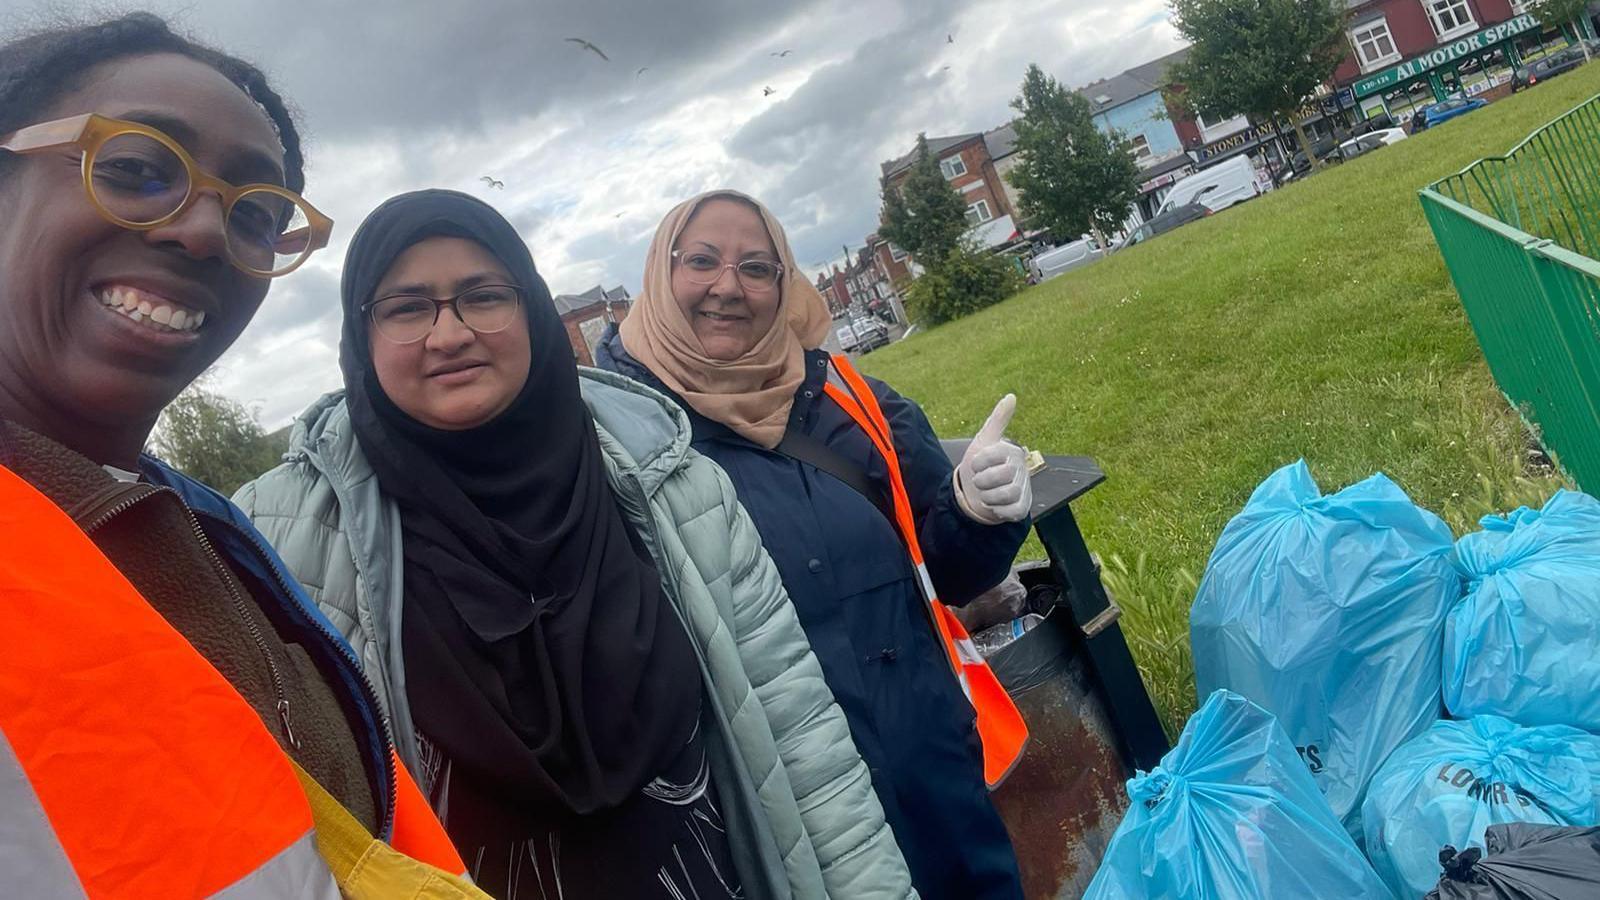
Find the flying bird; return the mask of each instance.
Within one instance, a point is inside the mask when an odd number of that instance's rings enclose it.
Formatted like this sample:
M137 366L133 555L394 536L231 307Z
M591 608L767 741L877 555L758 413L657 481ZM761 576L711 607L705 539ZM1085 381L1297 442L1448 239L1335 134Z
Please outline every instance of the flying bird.
M792 53L793 49L786 49L781 52L772 52L768 54L771 56L781 58L786 57Z
M640 67L636 72L636 78L640 77L644 72L648 71L648 67Z
M626 210L617 213L613 217L615 220L621 217L625 214Z
M480 181L484 182L489 187L495 189L503 189L504 185L503 181L485 175L480 177Z
M947 34L947 44L954 44L953 34Z
M769 96L776 93L774 89L769 86L763 87L763 96Z
M581 49L593 52L602 59L609 62L609 57L597 46L584 38L570 37L564 41L577 44Z
M946 71L950 69L951 65L947 64L942 67L941 71Z

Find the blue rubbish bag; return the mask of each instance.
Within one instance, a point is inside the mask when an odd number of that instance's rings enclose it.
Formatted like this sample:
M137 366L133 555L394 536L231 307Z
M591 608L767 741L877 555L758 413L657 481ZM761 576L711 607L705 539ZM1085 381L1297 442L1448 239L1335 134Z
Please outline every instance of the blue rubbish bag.
M1367 783L1391 751L1441 717L1440 667L1444 617L1464 587L1449 558L1454 536L1440 518L1415 505L1397 484L1380 474L1324 497L1303 460L1277 471L1256 489L1242 512L1227 525L1212 555L1190 612L1191 636L1199 697L1223 688L1243 695L1275 714L1335 812L1353 837L1361 840L1360 805Z
M1127 783L1131 806L1111 839L1101 865L1083 900L1168 900L1281 900L1285 898L1394 899L1321 796L1292 744L1269 713L1238 695L1218 690L1190 720L1176 746L1153 772L1141 773Z
M1521 727L1498 716L1481 716L1468 721L1441 721L1394 752L1372 780L1363 808L1367 855L1378 872L1400 896L1419 897L1433 889L1441 879L1440 849L1444 847L1484 849L1484 832L1490 825L1512 823L1572 826L1597 825L1597 792L1600 788L1600 738L1570 726Z
M1483 530L1463 537L1456 545L1456 563L1468 580L1467 597L1452 610L1446 622L1444 660L1444 698L1448 710L1459 719L1482 714L1502 715L1524 725L1563 724L1600 732L1600 501L1581 493L1559 491L1539 510L1522 508L1504 517L1485 517L1480 523Z

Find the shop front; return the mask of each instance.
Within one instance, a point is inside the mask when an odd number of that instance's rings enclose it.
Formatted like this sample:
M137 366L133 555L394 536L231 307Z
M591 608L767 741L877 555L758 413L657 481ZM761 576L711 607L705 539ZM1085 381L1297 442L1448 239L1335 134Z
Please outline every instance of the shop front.
M1545 30L1533 15L1523 14L1487 27L1354 81L1351 88L1362 117L1370 119L1386 114L1396 122L1404 121L1422 108L1456 95L1481 96L1509 85L1514 70L1522 64L1521 47L1526 45L1530 37L1539 38Z
M1274 174L1286 166L1299 148L1294 126L1286 120L1279 123L1276 129L1271 124L1257 124L1199 148L1194 153L1197 169L1203 169L1236 155L1248 154L1257 167ZM1336 93L1309 101L1293 114L1307 138L1315 144L1340 140L1349 134L1351 102Z

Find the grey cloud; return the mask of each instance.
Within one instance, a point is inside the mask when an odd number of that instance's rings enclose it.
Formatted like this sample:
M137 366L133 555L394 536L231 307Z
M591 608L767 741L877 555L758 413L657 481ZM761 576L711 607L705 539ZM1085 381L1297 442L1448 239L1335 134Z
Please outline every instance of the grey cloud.
M616 104L651 91L656 83L762 45L782 22L806 14L810 4L765 0L698 0L690 10L680 3L601 0L582 3L514 0L344 2L208 3L202 10L180 0L155 0L153 6L231 51L264 64L286 95L304 109L315 136L343 140L359 135L452 130L481 131L488 122L534 117L546 110ZM570 36L590 39L610 57L610 63L564 40ZM650 66L642 79L634 75L639 66Z
M326 269L307 266L277 281L273 285L251 324L251 329L258 334L272 333L313 323L332 317L337 318L340 313L339 275Z

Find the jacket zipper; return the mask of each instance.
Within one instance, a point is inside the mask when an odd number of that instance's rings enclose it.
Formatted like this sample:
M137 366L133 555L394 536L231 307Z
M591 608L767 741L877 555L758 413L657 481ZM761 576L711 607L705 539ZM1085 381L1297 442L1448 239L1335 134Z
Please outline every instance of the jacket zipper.
M290 717L290 707L281 673L256 621L249 613L249 608L229 578L222 577L235 613L243 623L252 641L266 664L276 697L275 709L285 738L292 748L301 750L301 745L293 730ZM220 574L228 571L193 514L176 491L164 486L149 485L147 490L140 491L129 488L132 495L112 504L82 526L85 533L90 534L109 523L112 519L148 499L163 494L169 494L178 500L188 519L191 529L215 570Z
M383 744L383 763L389 800L380 832L380 837L388 835L393 825L398 797L398 776L395 770L394 744L387 720L381 713L382 707L378 699L376 691L353 653L347 647L342 636L336 635L312 615L304 618L350 666L355 675L368 708L372 713ZM259 540L221 517L201 511L196 515L204 515L242 536L256 551L285 597L293 603L294 593L286 579L267 555Z

